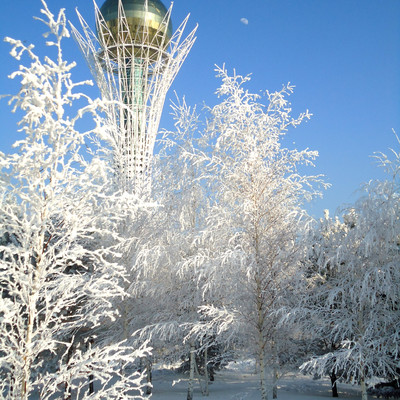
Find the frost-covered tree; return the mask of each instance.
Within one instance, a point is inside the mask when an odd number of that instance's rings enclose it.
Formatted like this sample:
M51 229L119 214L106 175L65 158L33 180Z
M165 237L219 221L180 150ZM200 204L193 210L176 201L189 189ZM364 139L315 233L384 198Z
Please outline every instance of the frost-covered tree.
M330 352L314 358L303 365L304 370L324 374L329 368L340 379L361 384L362 399L367 400L366 382L369 378L376 377L393 379L399 377L400 282L399 257L400 220L399 181L399 155L395 153L395 161L383 155L378 156L390 175L387 180L379 182L371 182L364 186L364 194L343 217L344 221L343 228L330 231L332 238L331 245L319 261L319 268L309 279L312 294L303 304L303 308L300 313L308 313L309 318L314 321L313 328L316 333L323 333L327 340L337 345Z
M201 145L196 135L196 112L182 102L173 106L176 123L176 130L172 132L165 132L158 142L159 150L153 170L153 198L157 205L144 221L137 238L135 255L131 258L134 277L129 288L133 300L127 305L130 332L137 331L135 337L142 341L150 338L155 356L170 361L177 361L182 356L190 352L190 344L183 341L189 329L188 324L198 320L198 308L202 303L202 297L199 290L199 272L195 265L201 251L198 238L204 226L207 206L207 193L200 180L202 172L201 165L194 162L193 157L196 151Z
M307 250L307 256L303 265L303 275L295 286L296 300L293 304L289 304L280 311L285 324L291 326L292 330L301 332L302 347L304 351L302 358L298 360L298 366L307 361L310 356L321 356L336 350L340 347L340 341L330 335L332 327L330 321L326 321L317 313L312 312L323 304L324 298L321 294L321 286L326 287L330 285L331 279L335 279L337 272L336 262L331 258L333 249L338 247L352 225L341 221L338 217L330 218L328 210L324 210L324 216L317 223L311 224L306 239L308 243ZM318 371L320 376L329 376L332 384L332 397L338 397L337 382L337 372L332 363L326 363L323 371ZM314 374L314 370L310 369L310 373ZM307 373L307 368L302 370ZM320 327L315 330L315 326Z
M282 329L277 327L277 311L291 287L291 281L305 252L300 239L307 220L302 208L303 202L317 194L311 184L320 181L319 177L302 175L298 170L299 165L311 165L318 153L307 150L290 150L282 146L282 139L290 127L295 127L311 115L307 112L294 119L290 115L291 110L287 98L293 88L289 84L277 92L266 92L267 102L263 104L260 96L249 93L242 87L250 78L236 75L229 76L224 69L217 69L223 83L216 93L222 98L219 104L209 109L206 130L210 142L214 144L211 155L204 154L205 174L209 180L213 204L207 216L207 226L202 235L202 241L207 244L207 251L202 261L204 281L202 285L203 305L200 309L204 321L193 328L193 333L201 336L205 334L222 336L235 343L245 345L256 358L260 376L261 396L263 400L268 399L267 371L276 378L280 351L284 345Z
M120 373L123 366L149 353L145 346L138 350L119 344L97 346L94 337L96 327L115 316L113 301L125 295L120 283L126 273L118 262L123 241L114 229L126 215L136 211L128 206L130 200L119 196L110 189L108 164L94 155L84 159L85 144L93 133L104 135L105 129L96 111L98 103L76 90L86 82L72 83L71 71L76 64L63 61L61 41L69 36L63 9L56 20L43 0L43 21L49 29L47 45L55 50L55 59L46 56L43 60L34 53L32 45L27 46L18 40L6 39L12 46L11 55L19 60L26 55L32 63L12 74L10 78L21 78L21 88L18 94L11 97L10 103L23 114L19 126L25 138L15 143L16 152L10 155L0 154L0 239L0 397L6 399L27 399L36 394L42 399L67 398L74 392L79 398L136 399L142 398L142 378L139 373L129 376ZM92 120L93 128L82 133L77 128L86 115ZM50 359L57 359L55 367L49 364Z

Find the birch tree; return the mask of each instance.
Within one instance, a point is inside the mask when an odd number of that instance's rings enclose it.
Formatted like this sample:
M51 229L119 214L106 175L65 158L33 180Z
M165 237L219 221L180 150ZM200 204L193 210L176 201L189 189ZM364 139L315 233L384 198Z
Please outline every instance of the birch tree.
M15 143L16 152L10 155L0 154L0 199L2 212L0 216L0 352L0 397L6 399L27 399L36 393L42 400L57 397L69 398L73 392L80 398L135 399L142 398L142 378L140 374L126 376L119 373L121 366L147 354L150 350L145 347L135 350L117 343L100 348L87 341L94 336L94 329L115 315L112 305L114 300L125 295L120 283L124 276L124 269L118 262L122 242L113 228L124 217L125 201L110 189L108 165L95 155L84 159L85 148L92 134L104 134L105 127L97 113L98 103L79 92L79 87L88 82L72 83L71 71L76 64L63 61L61 41L69 36L63 9L56 19L42 0L43 22L48 28L46 45L55 50L55 60L47 56L43 60L33 52L35 47L10 38L5 39L12 45L11 55L18 60L27 56L31 65L22 67L10 76L21 80L20 92L9 100L14 111L21 110L23 115L19 125L24 137ZM94 127L82 133L77 128L86 115ZM54 368L49 367L48 360L55 357L58 363ZM76 337L82 337L88 344L76 343ZM88 374L95 383L94 390L87 378Z
M302 175L298 169L300 165L312 165L318 152L307 150L290 150L282 146L282 140L290 127L295 127L311 116L307 111L295 119L290 116L291 109L287 97L294 88L288 84L279 92L265 92L266 100L264 105L260 96L249 93L244 87L249 78L237 75L229 76L225 69L217 69L223 85L216 92L221 99L220 103L209 109L206 131L210 141L215 143L213 151L206 163L214 203L207 218L207 227L203 235L203 241L208 244L209 251L205 271L206 278L202 289L205 305L199 308L206 321L194 327L193 332L201 335L209 330L250 348L257 361L262 399L267 399L270 388L267 383L267 364L273 377L277 377L277 371L282 328L278 329L276 311L291 287L290 283L304 254L300 239L307 220L302 204L318 193L311 185L320 182L320 177Z

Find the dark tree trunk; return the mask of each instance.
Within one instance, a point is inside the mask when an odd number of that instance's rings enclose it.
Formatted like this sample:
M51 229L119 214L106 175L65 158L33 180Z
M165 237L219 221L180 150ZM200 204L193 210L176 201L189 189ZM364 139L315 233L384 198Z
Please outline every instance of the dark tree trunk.
M194 382L195 362L195 349L194 345L191 345L190 350L190 367L189 380L187 396L187 400L193 400L193 388Z
M337 387L337 378L335 372L336 371L332 371L332 373L330 375L331 383L332 393L332 397L339 397Z
M146 379L148 384L146 387L146 395L148 395L152 394L152 365L151 361L148 356L145 361L146 369Z
M89 383L89 388L88 390L89 394L93 394L94 392L94 376L91 372L88 377ZM87 349L90 349L94 342L94 339L92 338L90 338L87 343L86 345Z
M69 381L65 381L64 398L64 400L71 400L72 397L70 383ZM66 359L67 369L70 369L69 364L71 358L73 354L74 348L73 342L73 338L71 338L71 341L70 346L68 350Z
M11 368L10 386L9 388L10 398L13 398L13 395L15 383L15 369L13 365Z
M89 378L89 394L93 394L94 392L94 378L93 374L90 374L88 378Z

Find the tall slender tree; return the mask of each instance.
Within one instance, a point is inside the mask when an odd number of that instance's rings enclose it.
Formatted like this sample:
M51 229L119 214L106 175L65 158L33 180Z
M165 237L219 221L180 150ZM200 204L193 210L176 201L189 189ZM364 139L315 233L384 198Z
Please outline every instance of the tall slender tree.
M208 247L208 259L203 263L206 267L203 288L204 306L200 307L205 322L194 327L193 331L200 335L205 331L223 333L229 338L246 343L256 357L260 378L261 396L263 400L268 399L267 365L273 377L277 376L279 348L283 345L280 332L277 328L277 311L290 287L290 282L300 264L304 251L300 238L307 221L306 215L302 208L304 201L319 193L311 187L313 183L320 183L320 177L302 175L298 169L301 164L311 165L318 153L310 150L290 150L282 146L282 139L290 127L295 127L311 115L307 112L294 119L290 115L291 109L287 97L294 88L288 84L279 92L266 92L267 102L263 105L260 96L249 93L243 86L250 78L237 75L229 76L225 69L217 69L223 83L216 93L222 98L221 102L209 110L206 131L210 140L215 144L212 153L205 162L207 168L205 174L209 177L213 203L207 218L207 227L203 233L203 241Z

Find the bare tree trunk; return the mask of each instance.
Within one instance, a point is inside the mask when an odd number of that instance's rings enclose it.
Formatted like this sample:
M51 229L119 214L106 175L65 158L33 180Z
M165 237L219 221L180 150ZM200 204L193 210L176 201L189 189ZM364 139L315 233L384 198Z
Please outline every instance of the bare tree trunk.
M256 263L257 267L256 274L254 278L255 282L255 297L257 316L257 322L256 327L258 338L258 351L259 373L261 396L261 400L268 400L268 396L266 376L265 355L265 340L264 335L265 313L265 307L263 294L264 290L260 273L262 270L260 259L258 225L256 221L254 227L254 247Z
M258 322L257 320L258 348L259 374L261 395L261 400L268 400L268 395L266 377L265 354L265 345L263 332L264 322L263 308L262 299L261 292L262 294L262 289L259 277L256 277L256 291L257 299L256 297L257 310L257 314ZM258 254L258 251L255 253Z
M199 382L200 387L202 395L205 396L206 391L203 385L202 379L198 368L198 365L197 360L195 355L195 363L194 365L195 369L195 373Z
M34 293L29 300L28 309L28 319L26 329L25 343L24 366L22 371L21 384L21 400L28 400L28 396L30 391L29 385L30 385L32 358L31 351L33 330L34 322L36 312L36 297L37 297ZM35 278L34 283L37 282Z
M146 375L146 379L147 383L146 388L146 394L148 395L152 394L152 363L149 357L146 357L145 361Z
M195 349L194 345L191 345L190 350L190 372L189 383L188 387L187 400L193 400L193 387L194 381L195 361Z
M65 381L64 384L64 400L71 400L72 397L71 390L70 382L69 381ZM74 338L72 336L70 346L67 352L67 356L66 360L67 370L69 369L69 363L73 353L74 349L73 342L74 342Z
M89 380L89 394L93 394L94 392L94 378L93 374L90 374L88 378Z
M336 371L332 371L332 373L330 375L331 383L332 393L332 397L336 397L335 398L339 397L337 387L337 378L335 372Z
M367 392L366 388L366 384L364 379L362 379L360 383L361 387L362 400L368 400Z
M360 351L360 380L361 392L362 400L368 400L367 389L366 391L365 374L365 369L363 349L364 342L363 335L365 331L363 318L365 306L361 303L360 310L358 316L357 326L360 333L359 342L360 346L361 344Z
M365 380L364 375L363 373L360 380L361 392L361 399L364 400L368 400L367 390Z
M206 347L204 351L204 375L205 387L204 394L205 396L209 396L209 389L208 382L209 384L208 366L208 347Z
M268 400L267 384L266 379L266 371L265 364L264 351L263 346L259 345L259 356L258 354L259 361L259 376L260 382L261 396L261 400Z
M277 400L278 396L278 388L277 384L278 380L278 355L276 347L274 340L272 340L271 343L272 364L272 398Z
M89 394L93 394L94 392L94 376L91 372L88 377L89 383L89 388L88 390ZM86 345L87 349L90 349L94 342L94 339L92 338L90 338L87 343Z
M273 378L272 376L273 383L272 381L273 387L273 399L277 399L278 397L278 389L277 385L278 377L278 371L276 365L277 364L274 364L273 369Z
M9 389L10 399L12 399L14 398L15 382L15 366L13 365L12 364L10 374L10 378Z

